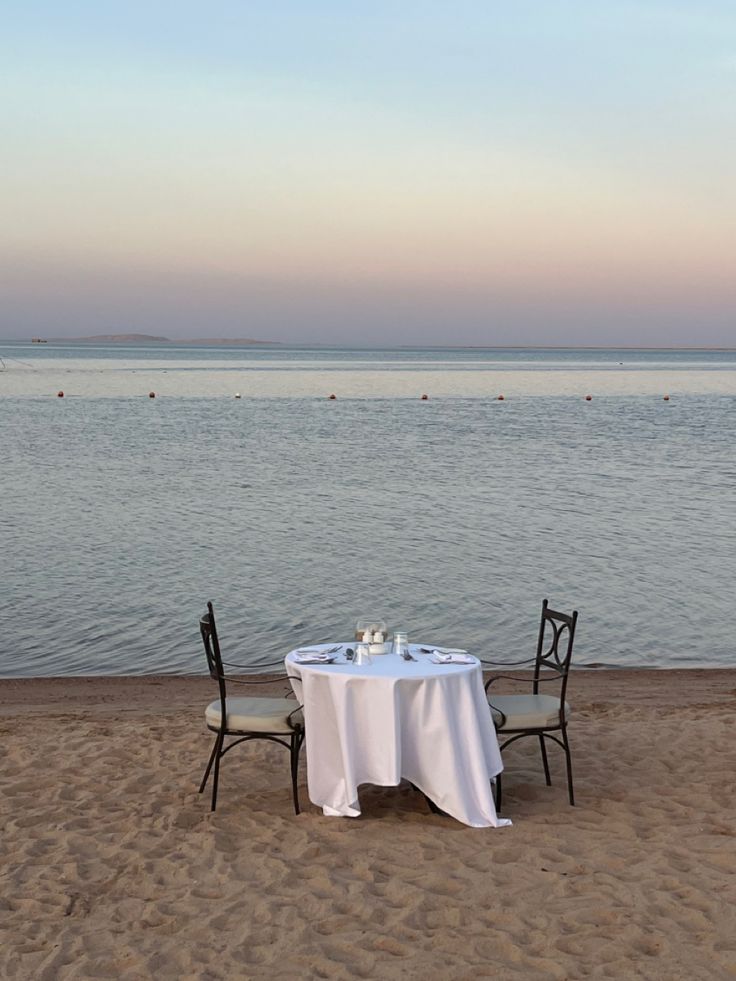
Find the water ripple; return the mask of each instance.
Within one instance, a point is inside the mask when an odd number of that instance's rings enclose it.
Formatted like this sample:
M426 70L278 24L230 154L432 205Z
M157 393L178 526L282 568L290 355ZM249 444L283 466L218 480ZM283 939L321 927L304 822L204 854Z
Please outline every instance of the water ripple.
M54 400L0 399L0 444L3 448L2 506L3 638L0 673L6 676L152 673L205 670L196 623L207 599L214 600L226 652L258 669L298 644L351 636L355 618L375 612L411 635L501 658L528 655L534 648L541 598L581 611L577 662L627 666L715 666L735 664L731 612L736 564L736 502L733 458L734 400L710 394L666 404L632 396L591 402L559 397L493 404L479 399L343 400L336 405L309 399L161 400L153 413L145 400L81 399L67 402L60 413Z

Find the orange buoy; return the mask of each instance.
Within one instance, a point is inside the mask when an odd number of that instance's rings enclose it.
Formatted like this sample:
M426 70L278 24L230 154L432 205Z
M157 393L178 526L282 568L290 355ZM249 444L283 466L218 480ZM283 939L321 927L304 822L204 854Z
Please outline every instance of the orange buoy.
M585 400L587 401L591 401L592 400L592 396L589 394L585 396Z
M57 397L59 398L63 398L64 396L64 392L63 390L59 390L57 393Z
M497 397L498 402L499 401L503 401L505 400L505 396L503 394L499 394Z
M670 396L666 394L666 395L663 396L663 400L665 401L669 401L670 400Z
M151 399L154 399L156 396L155 392L151 391L150 391L148 396L150 400Z
M336 400L336 395L333 393L331 393L328 398L330 399L328 400Z
M421 395L421 400L428 400L428 396L426 393Z

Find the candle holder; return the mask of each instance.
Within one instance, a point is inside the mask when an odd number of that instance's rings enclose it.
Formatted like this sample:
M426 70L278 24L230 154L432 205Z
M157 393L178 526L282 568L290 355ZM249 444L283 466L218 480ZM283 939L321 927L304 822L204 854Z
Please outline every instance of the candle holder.
M363 617L356 622L355 639L357 643L364 643L368 645L370 654L383 654L389 651L388 630L386 623L383 619L375 617Z

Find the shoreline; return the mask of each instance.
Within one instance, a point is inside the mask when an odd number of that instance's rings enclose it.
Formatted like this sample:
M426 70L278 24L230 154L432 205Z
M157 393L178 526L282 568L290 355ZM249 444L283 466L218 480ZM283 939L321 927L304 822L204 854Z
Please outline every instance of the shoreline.
M115 345L163 345L234 346L278 346L288 349L329 349L366 351L375 350L474 350L575 351L640 351L645 352L668 351L699 352L736 352L736 346L693 346L665 345L661 346L613 345L557 345L523 344L518 345L498 344L475 345L469 344L428 344L372 345L368 346L327 342L293 342L276 340L212 338L150 338L135 340L104 340L97 338L79 338L45 337L40 343ZM24 344L39 343L31 338L0 338L0 343Z
M186 708L202 708L218 694L215 682L206 675L155 674L151 675L103 675L0 678L0 718L38 712L48 714L55 709L65 713L77 709L99 714L120 712L165 715ZM623 696L631 703L663 709L694 705L702 707L726 704L736 709L736 668L580 668L572 670L568 684L568 697L575 710L592 701L597 705L620 702ZM237 677L262 682L270 678L273 684L239 685L237 695L281 695L286 684L281 673L268 672ZM516 685L507 682L509 692L528 688L529 672L519 670L514 672L522 680ZM499 669L499 671L484 671L484 678L501 671L514 669ZM166 691L165 705L161 701L162 688Z

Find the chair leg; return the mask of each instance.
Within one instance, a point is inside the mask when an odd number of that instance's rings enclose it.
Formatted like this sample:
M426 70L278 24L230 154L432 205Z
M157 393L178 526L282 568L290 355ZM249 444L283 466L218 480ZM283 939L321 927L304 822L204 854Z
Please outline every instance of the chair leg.
M551 784L551 780L544 736L540 733L539 737L539 741L544 768L546 783L549 787Z
M434 801L425 794L423 794L426 802L431 812L439 816L448 816Z
M421 793L424 798L425 802L432 813L442 816L448 816L432 799L425 794L413 783L409 781L412 790L418 793Z
M302 743L301 733L296 732L291 736L290 745L290 757L292 784L293 802L296 816L300 814L300 807L298 793L298 772L299 756Z
M500 812L501 807L502 803L502 778L500 772L495 779L495 803L496 811Z
M213 784L213 788L211 806L211 812L216 811L216 805L218 786L220 762L222 754L222 747L224 740L224 733L219 733L217 739L215 750Z
M571 756L566 728L562 728L562 733L567 765L567 776L569 800L571 806L575 805L573 788L573 784L571 760Z
M215 757L219 737L216 737L210 757L198 791L200 794L204 791Z

